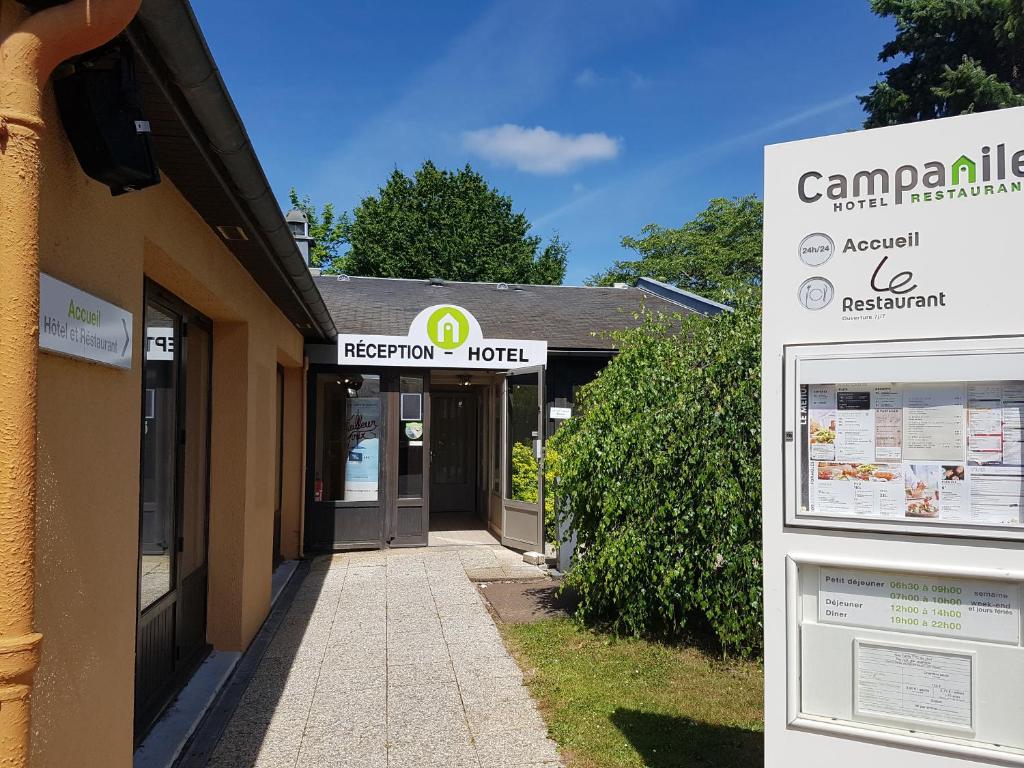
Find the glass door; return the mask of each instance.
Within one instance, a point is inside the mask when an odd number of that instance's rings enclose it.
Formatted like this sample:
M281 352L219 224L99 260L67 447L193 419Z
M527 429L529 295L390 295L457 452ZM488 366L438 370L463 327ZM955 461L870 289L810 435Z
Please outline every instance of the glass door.
M386 506L385 472L388 443L386 430L388 403L380 374L333 369L317 370L311 368L308 430L309 448L306 533L306 548L313 550L381 548L384 541L384 510Z
M211 364L211 338L209 321L158 287L147 284L146 294L141 427L141 448L138 609L135 694L135 736L140 739L206 652L207 560Z
M397 498L390 506L387 541L391 547L418 547L427 545L430 522L429 516L432 494L429 469L431 461L432 419L428 377L421 371L409 371L390 376L388 384L391 413L397 414L397 419L393 419L389 428L393 447L388 462L389 467L393 467L397 478Z
M543 437L544 367L535 367L507 374L504 383L504 460L502 514L502 544L517 549L543 552L544 541L543 488Z

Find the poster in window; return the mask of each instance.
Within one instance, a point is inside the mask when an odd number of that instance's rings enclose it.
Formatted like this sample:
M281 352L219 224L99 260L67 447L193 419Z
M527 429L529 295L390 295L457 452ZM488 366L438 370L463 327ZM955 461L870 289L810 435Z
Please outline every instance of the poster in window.
M347 401L348 411L347 429L348 435L345 475L345 487L344 500L349 501L374 501L378 499L380 426L380 402L378 398L353 398Z

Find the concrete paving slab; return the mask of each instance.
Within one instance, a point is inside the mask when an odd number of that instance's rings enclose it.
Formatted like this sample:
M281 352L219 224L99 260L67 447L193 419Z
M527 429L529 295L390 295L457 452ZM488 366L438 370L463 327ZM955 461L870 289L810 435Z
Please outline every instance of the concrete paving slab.
M389 697L393 693L392 689L400 687L445 684L455 684L456 680L453 666L449 660L420 664L396 665L389 666L387 672L387 683L389 690ZM400 695L395 691L393 695Z
M418 644L407 646L396 646L387 648L387 662L389 666L415 664L424 664L444 662L450 658L447 646L443 641L435 644Z
M485 602L469 578L476 576L507 579L508 572L522 570L520 557L499 547L475 546L341 555L314 561L281 627L258 665L206 768L435 768L561 768L562 762L522 681L522 673L504 647ZM529 566L531 574L544 579L544 570Z
M496 657L489 657L483 659L465 660L453 659L453 665L455 669L457 682L461 685L470 684L479 679L502 679L509 678L522 682L522 674L518 667L513 660Z
M350 670L357 669L374 669L383 668L387 659L387 651L383 645L369 645L354 647L346 647L341 645L331 646L330 652L323 657L323 665L338 669Z
M361 691L351 696L337 696L333 690L321 689L313 698L305 725L305 738L317 738L321 739L330 734L352 736L357 736L375 728L385 728L387 724L386 703L386 694L384 688L375 688Z
M313 768L388 768L386 741L381 737L379 741L369 743L362 740L353 741L339 740L331 740L302 745L296 765Z
M467 576L473 581L481 582L505 580L509 578L507 571L499 566L483 566L477 567L471 566L467 567L466 572Z
M365 690L382 689L386 684L388 677L387 667L383 664L371 667L354 668L334 665L329 661L325 661L316 683L317 688L331 691L333 696L340 697L355 696Z
M457 604L452 604L443 600L439 601L437 610L439 618L444 622L453 623L452 620L464 620L469 623L477 619L481 618L481 610L482 604L480 600L474 596L476 602L468 602Z

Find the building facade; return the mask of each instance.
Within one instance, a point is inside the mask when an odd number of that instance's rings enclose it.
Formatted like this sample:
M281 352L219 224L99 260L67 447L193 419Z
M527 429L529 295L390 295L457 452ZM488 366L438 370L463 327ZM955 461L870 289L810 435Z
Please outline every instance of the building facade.
M128 766L136 746L210 651L244 652L269 614L274 567L308 552L427 545L431 532L454 527L480 529L518 551L544 548L543 442L572 411L577 388L594 377L615 352L601 332L633 325L637 309L714 313L724 307L649 280L634 288L577 288L343 278L310 274L308 230L300 217L283 217L187 2L112 0L102 10L85 1L0 2L0 117L0 197L5 221L0 230L0 387L5 399L0 434L0 764L41 768ZM20 81L13 44L30 37L41 43L23 55L39 82ZM75 51L66 46L72 27L85 30Z
M268 615L273 567L279 558L296 558L301 551L303 380L304 342L333 337L333 326L261 172L187 3L145 3L130 26L100 51L72 56L38 92L39 121L25 118L8 70L1 73L0 108L9 132L1 142L5 231L20 217L38 228L23 249L2 248L0 282L12 286L24 253L39 254L36 281L6 303L24 305L35 321L20 325L5 311L0 360L5 383L25 382L27 404L37 407L38 440L20 444L7 430L1 448L5 467L35 466L35 524L15 540L16 522L27 510L14 493L0 495L5 587L32 570L17 553L34 551L34 591L0 590L0 650L33 646L39 655L35 676L0 665L0 688L15 701L26 700L31 680L31 766L127 766L135 744L208 650L243 651ZM134 97L142 101L158 182L128 193L115 180L141 145L107 130L110 146L97 143L92 130ZM0 29L7 67L19 33L37 35L46 54L48 18L59 42L75 24L95 24L84 2L50 9L0 0ZM5 699L0 764L24 765L24 723ZM24 331L36 337L41 326L72 354L42 349L35 365L23 367L9 345ZM101 325L110 312L124 313L124 345L103 338ZM112 67L119 80L114 92L75 80ZM26 611L42 641L20 629ZM106 344L118 359L113 365L99 360Z

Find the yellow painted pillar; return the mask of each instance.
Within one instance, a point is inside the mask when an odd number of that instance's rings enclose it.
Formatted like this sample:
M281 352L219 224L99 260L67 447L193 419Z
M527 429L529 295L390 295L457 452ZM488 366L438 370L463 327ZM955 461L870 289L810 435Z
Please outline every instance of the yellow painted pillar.
M41 94L54 68L66 59L104 44L124 29L136 13L141 0L76 0L32 15L0 41L0 768L24 768L28 763L30 735L30 695L33 674L38 665L42 635L33 631L36 476L37 378L39 278L38 237L39 171L39 141L44 128L41 116ZM13 4L6 2L3 9L10 13Z

